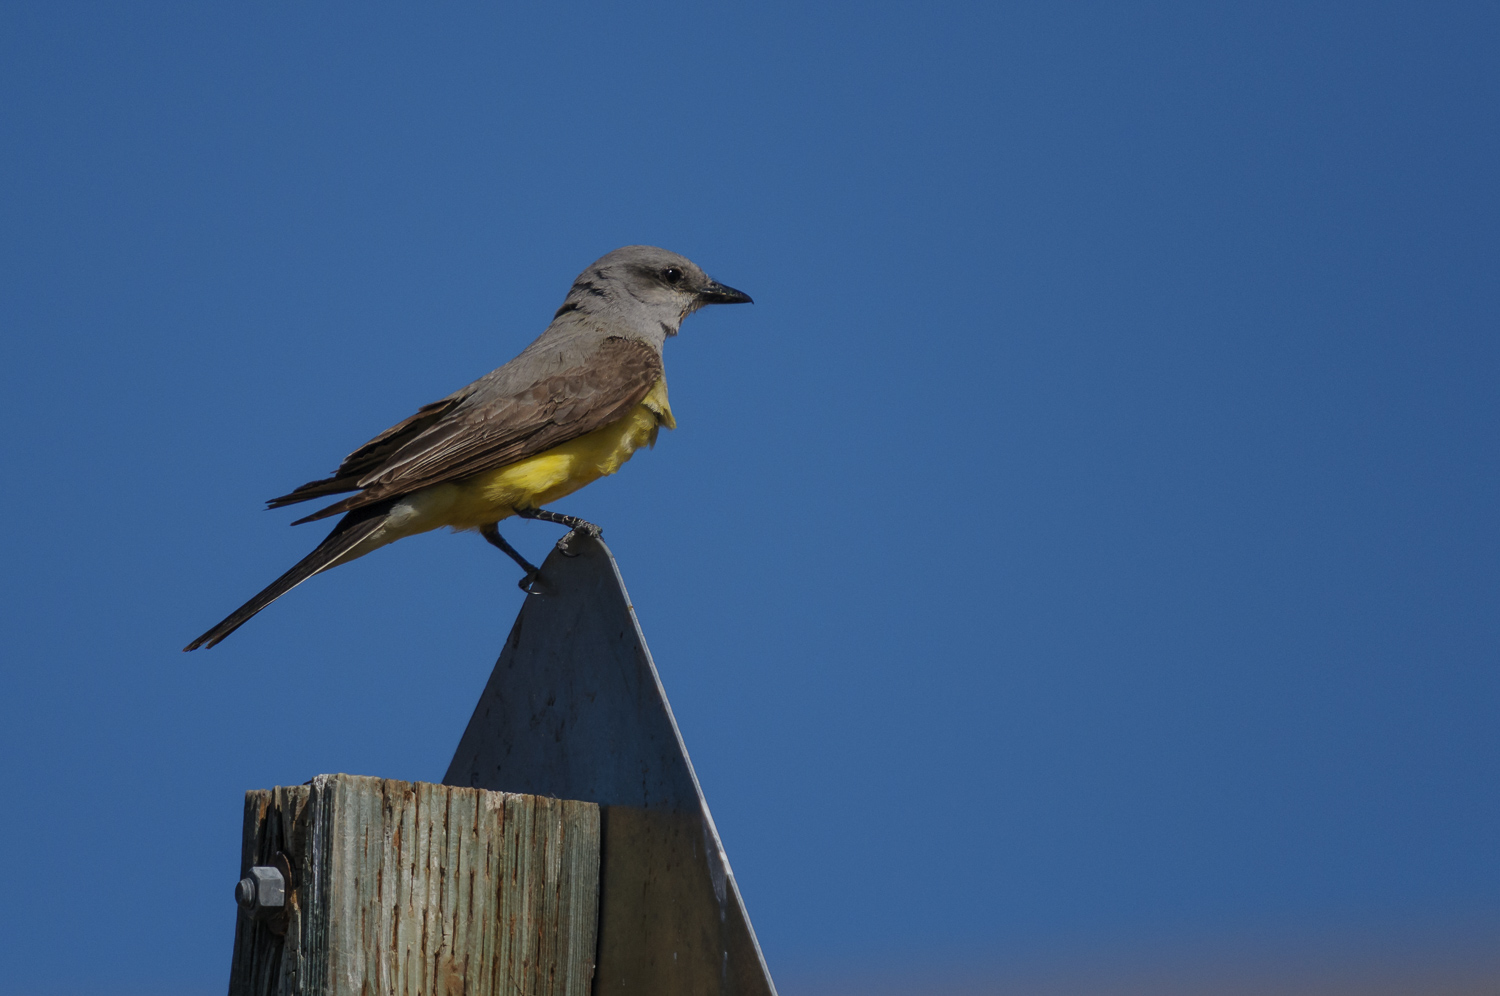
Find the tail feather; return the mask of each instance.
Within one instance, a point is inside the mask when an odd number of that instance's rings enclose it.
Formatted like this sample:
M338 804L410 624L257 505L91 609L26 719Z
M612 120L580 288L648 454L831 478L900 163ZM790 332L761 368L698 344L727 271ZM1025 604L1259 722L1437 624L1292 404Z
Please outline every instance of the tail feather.
M190 651L203 647L212 648L268 605L307 579L332 566L344 555L377 530L384 523L387 507L363 508L345 517L314 550L276 580L215 626L182 649Z

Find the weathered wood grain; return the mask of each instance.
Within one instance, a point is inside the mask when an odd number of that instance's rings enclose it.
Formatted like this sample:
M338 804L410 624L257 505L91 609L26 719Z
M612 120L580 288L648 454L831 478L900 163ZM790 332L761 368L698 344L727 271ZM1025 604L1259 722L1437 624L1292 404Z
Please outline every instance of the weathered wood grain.
M344 775L322 775L305 786L247 793L241 874L253 864L268 864L279 850L291 859L295 885L284 937L242 913L238 918L229 996L583 996L591 990L596 945L600 827L599 807L585 802Z

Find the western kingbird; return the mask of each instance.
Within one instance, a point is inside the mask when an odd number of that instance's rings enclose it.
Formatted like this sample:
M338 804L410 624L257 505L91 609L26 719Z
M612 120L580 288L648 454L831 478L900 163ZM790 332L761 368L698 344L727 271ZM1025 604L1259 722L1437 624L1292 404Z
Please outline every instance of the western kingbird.
M351 453L329 478L310 482L267 503L270 509L345 492L356 492L292 524L344 514L329 536L310 554L216 626L183 648L213 647L273 601L312 576L402 538L444 526L476 531L522 566L524 591L538 583L537 570L500 536L496 523L513 515L557 523L598 536L600 528L581 519L544 510L545 505L619 469L639 447L654 445L660 427L676 428L668 401L662 354L665 339L676 335L684 317L706 304L751 302L750 296L713 280L686 258L656 247L628 246L605 255L579 275L546 331L515 359L447 397L423 407Z

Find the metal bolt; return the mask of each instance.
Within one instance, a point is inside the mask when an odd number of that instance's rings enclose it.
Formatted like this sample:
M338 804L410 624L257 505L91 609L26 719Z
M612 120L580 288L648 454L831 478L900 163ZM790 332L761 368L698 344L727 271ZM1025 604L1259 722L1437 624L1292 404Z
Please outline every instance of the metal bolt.
M286 903L286 880L281 870L271 866L254 866L249 870L249 874L238 882L235 891L236 902L248 912L284 907Z

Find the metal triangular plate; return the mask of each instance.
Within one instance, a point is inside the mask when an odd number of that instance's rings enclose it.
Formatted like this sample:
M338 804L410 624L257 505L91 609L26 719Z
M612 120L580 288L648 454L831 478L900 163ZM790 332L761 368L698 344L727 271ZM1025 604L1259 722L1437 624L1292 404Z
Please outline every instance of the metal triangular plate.
M527 598L445 776L445 784L597 802L603 806L599 948L593 993L665 996L775 996L775 990L708 809L614 558L602 542L577 536L566 555L555 549L540 569L546 592Z

